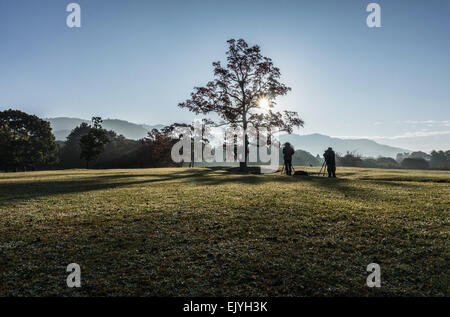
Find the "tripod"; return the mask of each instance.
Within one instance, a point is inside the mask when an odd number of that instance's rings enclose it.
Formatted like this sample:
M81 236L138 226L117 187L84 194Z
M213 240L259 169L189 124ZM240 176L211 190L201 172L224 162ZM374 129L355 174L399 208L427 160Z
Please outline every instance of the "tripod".
M325 174L327 167L326 161L324 161L320 170L318 174L320 177L323 173L323 176L325 176Z
M283 171L286 175L285 166L285 165L282 166L281 175L283 175ZM295 173L295 169L294 166L291 165L291 166L293 173Z

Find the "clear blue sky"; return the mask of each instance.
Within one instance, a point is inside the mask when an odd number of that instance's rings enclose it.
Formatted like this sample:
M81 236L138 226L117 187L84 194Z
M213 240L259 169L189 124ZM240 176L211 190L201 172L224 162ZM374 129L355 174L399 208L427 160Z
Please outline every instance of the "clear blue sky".
M428 149L430 136L437 138L437 146L450 146L450 0L373 1L381 5L382 28L367 28L365 7L372 1L354 0L337 1L189 0L178 1L108 0L82 0L76 1L54 0L0 0L0 110L13 107L44 117L66 116L88 118L94 115L150 124L192 120L192 114L176 106L186 99L194 86L202 85L212 78L211 62L225 59L226 39L243 37L248 43L260 45L264 55L271 57L282 72L282 80L292 88L290 95L280 100L280 108L298 111L307 124L299 133L320 133L335 136L354 136L369 137L394 145L410 144L410 149ZM71 2L79 3L82 10L82 28L70 30L66 25L66 6Z

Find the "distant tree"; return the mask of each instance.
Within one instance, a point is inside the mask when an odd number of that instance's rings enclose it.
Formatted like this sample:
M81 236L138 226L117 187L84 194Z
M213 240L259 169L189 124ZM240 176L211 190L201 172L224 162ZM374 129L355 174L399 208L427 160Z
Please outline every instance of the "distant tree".
M402 168L409 169L428 169L429 167L429 165L427 161L421 158L405 158L402 162L401 164Z
M388 157L378 157L376 161L376 167L381 168L399 168L399 163L398 165L397 161L392 158Z
M337 165L348 167L359 167L363 165L363 161L360 155L348 152L343 156L341 156L337 155Z
M245 131L251 126L258 128L262 127L269 128L278 128L291 134L294 127L303 126L303 122L296 112L286 111L282 113L271 111L275 104L274 100L279 96L285 95L292 89L279 82L281 74L279 69L273 65L272 60L261 55L259 46L255 45L251 47L242 39L236 40L232 39L228 41L229 47L227 53L227 64L224 68L219 61L213 63L215 79L203 87L195 87L190 99L178 105L182 108L186 108L197 114L216 113L222 121L215 123L210 119L210 124L221 125L228 125L234 127L240 127ZM248 136L244 137L244 162L241 162L241 167L247 167L249 150ZM260 105L260 100L266 100L268 109L263 113Z
M448 151L432 151L431 154L430 166L431 168L442 169L450 169L450 150Z
M175 166L179 166L179 164L174 163L171 158L171 150L173 146L177 141L171 134L171 130L170 127L166 127L160 130L154 128L149 132L147 137L140 140L140 144L138 149L136 153L138 162L140 167L152 167Z
M367 168L375 168L379 167L377 165L377 160L376 160L372 158L365 158L364 160L363 158L362 165L360 166Z
M201 143L201 148L202 154L205 147L209 142L208 137L210 137L210 132L207 125L201 125L201 129L197 129L193 124L179 123L175 123L171 125L164 127L162 130L164 134L173 138L173 139L180 140L184 137L190 138L191 143L191 156L189 164L189 167L194 167L195 163L195 142ZM183 137L183 133L179 133L182 131L187 135ZM184 130L180 130L181 127Z
M102 119L99 117L93 117L92 119L94 126L90 128L88 134L81 137L80 142L81 153L80 154L80 158L85 160L86 164L86 168L89 168L89 162L95 159L103 152L105 144L109 143L110 139L108 135L108 131L101 127Z
M112 131L108 131L108 135L110 142L105 145L104 150L98 157L92 165L93 167L98 168L127 168L138 167L138 164L136 156L136 152L139 146L139 141L127 139L122 135L117 135Z
M396 156L396 161L400 164L403 160L404 159L409 157L410 153L406 152L402 153L398 153Z
M420 158L429 161L431 158L432 157L428 154L424 152L420 151L415 151L417 152L413 152L407 157L412 158Z
M85 165L85 163L80 157L81 152L80 143L81 138L89 133L91 126L83 122L78 126L73 129L67 137L65 142L63 146L61 146L60 153L60 161L61 167L66 168L70 168L81 167Z
M0 112L0 165L5 169L11 168L12 170L32 168L33 169L37 166L44 166L56 164L58 160L58 148L51 130L49 122L44 121L36 116L27 114L18 110L9 109L5 111Z

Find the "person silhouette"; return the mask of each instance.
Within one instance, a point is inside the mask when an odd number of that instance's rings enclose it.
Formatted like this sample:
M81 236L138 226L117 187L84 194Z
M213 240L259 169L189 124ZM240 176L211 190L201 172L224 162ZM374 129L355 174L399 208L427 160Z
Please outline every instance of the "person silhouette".
M286 142L283 149L284 161L286 175L291 175L292 173L292 157L295 152L293 148L289 142Z
M324 153L323 156L327 165L328 177L331 177L336 178L336 170L335 153L330 146Z

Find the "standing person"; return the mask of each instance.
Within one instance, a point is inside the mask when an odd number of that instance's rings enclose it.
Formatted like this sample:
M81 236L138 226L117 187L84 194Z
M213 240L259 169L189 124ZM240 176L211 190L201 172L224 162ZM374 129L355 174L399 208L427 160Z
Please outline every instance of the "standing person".
M295 152L293 148L290 144L289 142L286 142L283 149L284 160L285 170L287 175L291 175L292 173L292 157Z
M324 153L323 156L327 165L328 177L332 177L336 178L336 170L335 153L330 146Z

